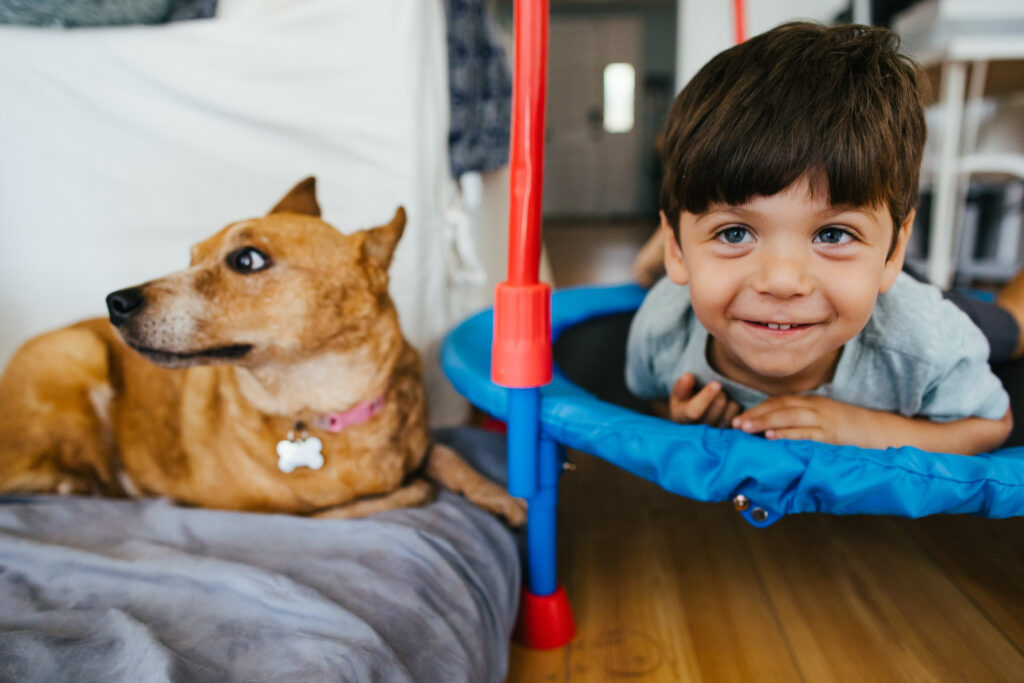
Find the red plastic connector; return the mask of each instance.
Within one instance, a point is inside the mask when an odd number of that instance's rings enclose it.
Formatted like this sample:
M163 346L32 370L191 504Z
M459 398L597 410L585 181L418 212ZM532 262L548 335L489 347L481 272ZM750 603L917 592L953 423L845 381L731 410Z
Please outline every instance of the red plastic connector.
M491 379L498 385L511 388L532 388L548 384L552 378L552 354L550 316L550 288L546 283L512 284L505 282L496 286L495 297Z
M513 638L516 643L532 649L553 649L562 647L570 642L575 634L575 624L567 594L562 586L558 586L555 592L546 596L534 595L524 588L522 593L519 612Z
M484 415L480 420L479 427L485 431L501 434L507 434L507 423L492 416L488 415Z

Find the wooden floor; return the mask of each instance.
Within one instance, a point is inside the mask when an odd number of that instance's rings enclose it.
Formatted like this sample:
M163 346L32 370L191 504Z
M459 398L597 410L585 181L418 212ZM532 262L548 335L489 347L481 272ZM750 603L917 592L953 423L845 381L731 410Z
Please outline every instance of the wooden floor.
M1024 519L990 520L956 516L911 520L877 517L794 516L762 531L748 526L728 504L703 504L677 497L589 455L571 453L578 469L562 477L559 529L560 577L573 603L579 633L570 645L558 651L528 651L514 645L508 680L512 682L611 681L1024 681ZM546 228L545 240L559 285L624 279L629 273L629 254L647 235L646 227L565 225Z

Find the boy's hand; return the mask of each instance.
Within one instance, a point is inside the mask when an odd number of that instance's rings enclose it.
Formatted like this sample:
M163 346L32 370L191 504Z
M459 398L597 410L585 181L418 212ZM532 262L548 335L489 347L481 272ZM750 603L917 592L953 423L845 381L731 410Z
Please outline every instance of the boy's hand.
M692 373L683 373L674 384L669 398L668 417L675 422L685 424L699 423L717 427L728 427L741 410L740 406L728 398L719 382L711 382L695 393L696 379Z
M802 439L837 444L860 444L870 439L872 433L873 417L877 412L820 396L786 395L769 398L751 409L735 417L732 421L733 427L749 433L763 433L767 439Z
M801 439L878 449L908 445L925 450L970 455L998 448L1011 433L1014 418L1009 408L1001 419L994 420L972 417L946 422L932 422L924 418L911 417L855 406L820 396L786 395L771 398L734 418L731 426L749 433L763 433L767 439Z

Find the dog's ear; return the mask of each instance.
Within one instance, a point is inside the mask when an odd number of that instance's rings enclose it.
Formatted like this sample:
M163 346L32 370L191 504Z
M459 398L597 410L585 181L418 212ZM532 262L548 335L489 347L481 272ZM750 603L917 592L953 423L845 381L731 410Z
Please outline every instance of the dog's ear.
M403 233L406 222L406 214L404 208L399 205L392 219L388 224L365 231L365 238L362 245L363 252L367 259L386 270L390 263L396 246Z
M319 217L321 216L321 211L316 198L316 178L311 176L301 181L294 187L270 210L269 214L288 212Z

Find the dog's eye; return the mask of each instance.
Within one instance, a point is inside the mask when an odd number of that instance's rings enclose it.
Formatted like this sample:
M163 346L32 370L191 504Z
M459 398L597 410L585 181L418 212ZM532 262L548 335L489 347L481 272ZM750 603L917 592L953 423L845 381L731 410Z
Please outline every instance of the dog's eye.
M269 257L253 247L243 247L229 254L226 260L228 266L237 272L244 274L256 272L267 268L271 265Z

